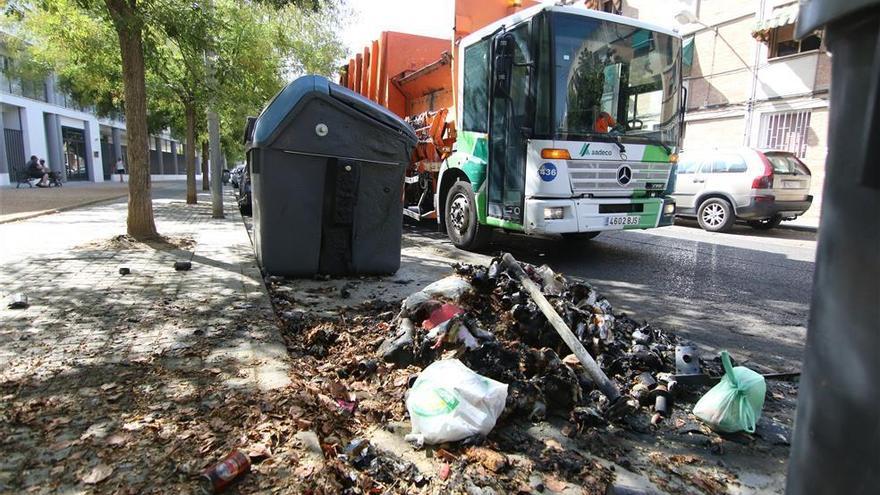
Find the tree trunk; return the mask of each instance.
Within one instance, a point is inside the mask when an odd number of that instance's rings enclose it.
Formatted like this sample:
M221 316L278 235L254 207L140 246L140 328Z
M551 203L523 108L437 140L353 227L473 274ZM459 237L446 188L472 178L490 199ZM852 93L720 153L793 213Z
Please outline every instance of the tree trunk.
M208 163L209 155L208 143L206 139L202 144L202 156L201 167L203 180L202 183L202 191L210 191L210 172Z
M128 145L127 152L129 179L129 195L127 225L127 233L138 240L148 240L158 236L154 220L152 205L147 122L144 55L143 51L142 24L133 2L129 3L124 0L104 0L109 12L119 39L123 73L126 128Z
M196 118L196 110L193 102L188 102L184 104L186 124L186 200L187 204L197 204L196 179L196 169L195 150L196 140L195 136Z

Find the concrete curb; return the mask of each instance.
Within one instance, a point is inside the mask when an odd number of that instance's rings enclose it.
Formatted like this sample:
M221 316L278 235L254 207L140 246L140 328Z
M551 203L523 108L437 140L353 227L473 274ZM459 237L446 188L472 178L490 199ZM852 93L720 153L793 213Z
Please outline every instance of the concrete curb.
M778 226L778 228L782 228L792 230L807 232L817 233L819 228L818 226L807 225L799 224L787 224L783 223Z
M30 213L26 213L16 217L7 219L0 219L0 224L10 223L20 221L26 220L46 215L54 214L93 205L105 202L114 201L128 196L128 191L125 194L112 197L93 200L73 205L65 206L48 210L44 210Z

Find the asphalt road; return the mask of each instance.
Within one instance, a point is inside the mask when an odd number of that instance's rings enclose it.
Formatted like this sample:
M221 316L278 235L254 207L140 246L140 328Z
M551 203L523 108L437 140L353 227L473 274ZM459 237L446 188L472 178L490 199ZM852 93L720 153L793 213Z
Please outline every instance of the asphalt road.
M556 271L588 280L607 297L615 308L638 320L647 320L656 326L672 330L713 353L726 348L740 362L781 371L800 369L809 311L816 245L816 233L786 229L760 232L739 224L731 232L723 234L704 232L693 222L681 221L675 226L646 231L605 232L592 241L576 242L501 234L495 235L492 246L479 256L455 250L448 243L452 256L468 261L487 262L488 256L505 249L522 261L548 265ZM405 227L406 237L436 242L443 238L431 225L409 225Z

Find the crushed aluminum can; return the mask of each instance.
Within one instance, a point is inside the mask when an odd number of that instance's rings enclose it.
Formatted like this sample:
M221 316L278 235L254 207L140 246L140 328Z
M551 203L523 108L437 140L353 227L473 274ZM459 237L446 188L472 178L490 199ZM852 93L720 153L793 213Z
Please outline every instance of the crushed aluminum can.
M201 484L203 492L209 494L220 493L236 479L249 471L251 466L250 458L245 454L239 450L235 450L218 463L205 470L201 476Z
M188 261L178 261L174 263L174 269L177 271L187 271L191 269L192 263Z
M21 309L28 308L29 304L27 295L20 293L15 293L9 297L8 304L8 309Z

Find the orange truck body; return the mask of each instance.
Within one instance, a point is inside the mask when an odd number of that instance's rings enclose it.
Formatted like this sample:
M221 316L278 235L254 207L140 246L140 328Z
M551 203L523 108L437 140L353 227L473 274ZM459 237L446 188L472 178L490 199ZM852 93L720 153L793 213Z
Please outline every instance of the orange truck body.
M455 120L455 76L456 72L455 49L459 40L465 36L499 19L540 2L532 0L456 0L452 38L446 39L386 31L355 55L341 71L340 84L388 108L401 117L414 117L427 112L434 112L447 109L446 120Z

